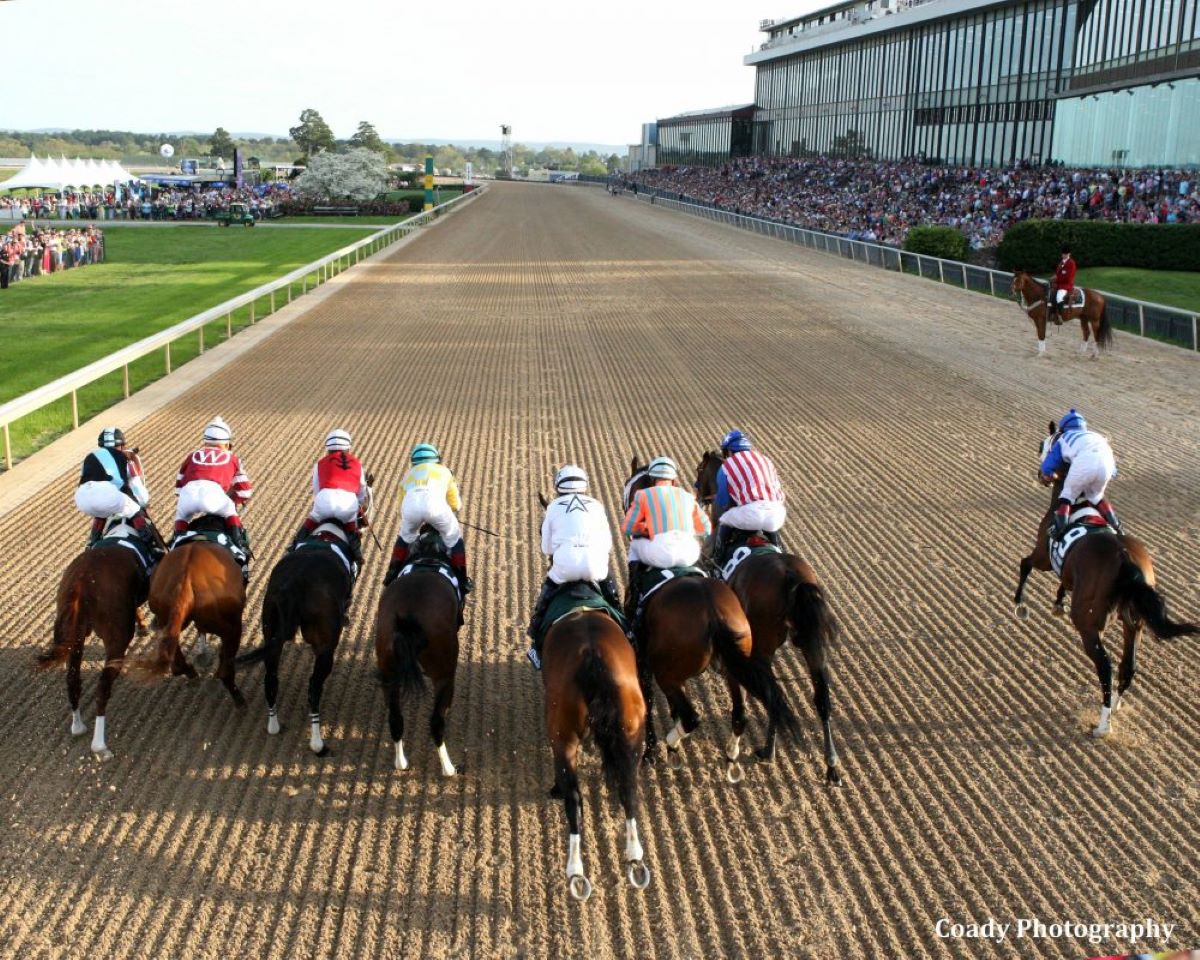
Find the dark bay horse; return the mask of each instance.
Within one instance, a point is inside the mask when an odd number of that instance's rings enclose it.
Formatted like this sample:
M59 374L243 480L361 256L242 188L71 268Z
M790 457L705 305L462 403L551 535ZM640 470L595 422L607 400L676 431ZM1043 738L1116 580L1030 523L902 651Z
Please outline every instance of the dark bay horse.
M80 708L81 688L81 666L85 640L91 632L100 638L105 647L105 663L96 690L96 716L91 750L98 759L109 759L113 756L106 743L106 710L113 686L123 667L125 655L140 622L139 607L147 599L150 579L138 551L108 539L86 550L73 560L62 575L56 597L57 610L51 647L37 658L35 669L47 670L67 662L67 692L72 712L71 733L78 737L87 731ZM127 526L106 531L106 537L136 539L138 533Z
M729 583L746 613L753 632L753 658L770 664L777 650L789 639L799 648L807 666L814 692L813 702L822 723L827 783L834 785L840 784L839 761L832 734L828 657L830 649L838 634L838 626L826 599L824 590L812 566L802 558L788 553L751 554L737 566ZM701 502L710 505L715 501L717 472L723 460L718 452L706 451L696 469L696 491ZM776 725L769 724L765 744L757 753L760 759L769 760L775 756Z
M336 651L345 623L354 585L348 550L338 551L332 543L323 540L319 528L304 544L284 554L270 574L262 609L263 646L237 657L239 665L265 661L264 691L268 709L267 733L273 736L281 732L277 712L279 662L283 648L299 632L314 652L314 664L308 691L310 749L320 757L328 753L321 733L320 704L324 685L332 670Z
M637 829L638 801L637 779L639 764L645 748L646 708L634 653L620 626L604 611L581 608L562 617L549 628L543 645L542 662L546 728L553 755L555 785L552 795L563 799L569 828L567 872L568 890L579 901L587 900L592 890L582 864L580 825L582 802L577 770L580 747L589 726L600 755L605 777L616 789L626 817L625 858L629 882L637 889L645 889L650 879Z
M667 697L674 725L665 738L670 765L680 765L679 749L683 740L697 728L700 719L684 688L689 680L703 672L714 660L721 668L732 699L732 735L725 748L730 783L740 781L743 771L738 761L747 720L743 688L764 705L770 728L796 729L795 717L767 659L754 658L750 624L736 594L724 583L713 578L693 576L667 581L646 600L638 652L639 675L649 712L646 739L646 759L651 763L657 740L653 719L653 680ZM626 512L636 491L654 483L635 457L622 495Z
M395 770L406 770L409 766L403 747L404 722L400 695L424 690L426 675L434 683L434 701L430 719L430 730L444 776L456 774L445 744L446 719L453 703L459 647L460 593L441 570L442 563L421 563L440 553L440 536L423 533L412 553L409 566L386 589L380 599L375 626L375 645L377 668L384 687L390 734L395 746Z
M182 675L194 678L197 674L180 649L180 635L188 624L194 624L202 639L209 634L216 634L221 640L216 676L224 685L237 706L245 707L245 699L235 683L235 658L240 646L245 592L241 569L229 550L217 543L197 539L172 548L156 568L150 582L149 602L154 618L155 654L137 662L134 669L147 676ZM219 518L214 518L213 526L225 527ZM192 525L197 526L206 522L205 518Z
M1064 560L1054 612L1061 614L1064 594L1071 592L1070 617L1082 641L1084 651L1095 667L1103 696L1099 721L1091 734L1102 738L1111 732L1111 715L1118 709L1136 674L1136 645L1144 625L1160 639L1200 633L1200 625L1170 620L1162 596L1158 593L1151 557L1147 547L1133 536L1097 533L1085 536L1069 549ZM1014 599L1018 619L1028 619L1028 610L1022 599L1025 583L1032 569L1051 571L1048 534L1053 522L1053 512L1065 480L1065 469L1055 476L1049 508L1040 521L1033 553L1021 560L1018 586ZM1115 692L1112 683L1112 663L1101 638L1114 610L1122 625L1124 648ZM1051 438L1056 433L1056 423L1050 422ZM1043 442L1042 453L1047 452L1047 442Z
M1079 352L1098 358L1100 352L1112 347L1113 333L1106 314L1106 301L1102 294L1090 288L1077 288L1083 290L1084 300L1082 307L1069 307L1062 310L1061 318L1056 314L1055 322L1060 325L1063 319L1070 320L1078 318L1081 324L1082 340ZM1045 354L1045 339L1049 314L1048 299L1051 287L1038 281L1027 271L1015 271L1010 289L1012 295L1019 298L1019 305L1035 324L1038 340L1038 356Z

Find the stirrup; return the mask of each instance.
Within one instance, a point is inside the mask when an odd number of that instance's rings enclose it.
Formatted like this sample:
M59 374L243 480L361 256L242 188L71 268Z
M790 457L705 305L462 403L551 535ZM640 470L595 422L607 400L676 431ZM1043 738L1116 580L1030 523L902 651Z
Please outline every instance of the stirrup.
M531 646L526 650L526 655L535 669L540 672L542 668L542 665L540 657L535 648Z

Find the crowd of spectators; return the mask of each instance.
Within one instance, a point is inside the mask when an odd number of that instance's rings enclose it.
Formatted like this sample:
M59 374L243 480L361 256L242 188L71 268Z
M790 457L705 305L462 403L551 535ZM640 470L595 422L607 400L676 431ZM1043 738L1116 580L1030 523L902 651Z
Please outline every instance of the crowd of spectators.
M64 230L21 223L0 237L0 290L22 279L103 262L105 254L103 232L93 226Z
M934 165L919 161L893 162L819 157L801 159L764 157L739 158L718 166L670 166L638 172L629 181L641 189L654 188L697 202L748 215L890 245L901 245L910 226L943 225L961 228L974 250L997 246L1008 226L1032 218L1071 218L1146 223L1200 223L1200 197L1196 171L1156 169L1130 170L1073 169L1024 163L1004 168L977 168Z
M235 202L245 203L258 219L276 215L291 193L287 185L272 185L267 188L238 189L228 188L202 190L192 189L156 189L141 196L129 191L122 191L119 198L115 190L55 193L16 197L0 197L0 210L11 210L15 219L43 219L60 220L83 219L122 219L175 220L206 219Z

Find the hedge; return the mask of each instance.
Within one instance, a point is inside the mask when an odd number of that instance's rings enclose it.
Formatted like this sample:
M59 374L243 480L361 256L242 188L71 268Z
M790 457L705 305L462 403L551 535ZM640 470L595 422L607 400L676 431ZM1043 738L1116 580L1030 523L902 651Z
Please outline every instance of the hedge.
M969 251L969 244L964 234L958 229L945 226L920 226L909 229L903 244L903 250L955 261L966 261Z
M1082 267L1118 266L1157 270L1200 271L1200 224L1127 224L1096 221L1056 220L1030 220L1015 225L1007 230L997 250L999 265L1006 270L1050 270L1060 257L1063 244L1068 244L1077 263Z

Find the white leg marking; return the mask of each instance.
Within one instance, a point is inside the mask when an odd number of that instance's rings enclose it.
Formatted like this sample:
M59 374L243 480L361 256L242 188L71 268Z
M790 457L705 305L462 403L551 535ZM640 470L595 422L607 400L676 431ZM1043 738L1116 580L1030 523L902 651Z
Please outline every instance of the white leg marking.
M268 709L267 731L269 735L279 735L281 728L277 715L277 709L273 707Z
M1122 704L1123 699L1119 691L1113 690L1111 694L1111 712L1116 713Z
M113 755L107 747L105 734L106 726L106 719L103 715L95 717L95 724L93 737L91 745L91 749L98 759L104 760L111 759Z
M407 770L410 765L405 755L402 740L395 742L395 757L394 766L396 770Z
M80 736L86 733L86 725L82 716L82 711L77 709L72 712L72 720L70 729L73 736Z
M667 734L665 738L665 742L669 749L676 750L688 734L684 730L681 720L677 720L676 724Z
M320 722L319 716L312 716L310 719L311 728L310 741L310 749L315 753L319 754L324 748L324 742L321 735Z
M1046 351L1046 344L1044 340L1038 340L1038 348L1037 352L1039 356L1044 355Z
M581 840L579 834L569 834L569 848L567 868L567 873L568 879L575 876L584 876L581 855Z
M741 736L732 733L726 745L726 755L728 760L732 761L736 761L740 755L740 744Z
M1111 731L1110 718L1112 710L1108 707L1102 707L1100 713L1100 719L1098 725L1092 730L1092 735L1097 738L1102 738L1108 735Z
M446 746L443 743L438 746L437 751L440 762L442 767L442 771L445 776L452 776L456 774L456 769L450 759Z
M626 836L625 857L626 861L641 861L644 857L644 852L639 839L636 819L628 819L626 822Z

